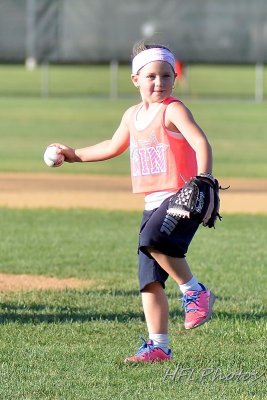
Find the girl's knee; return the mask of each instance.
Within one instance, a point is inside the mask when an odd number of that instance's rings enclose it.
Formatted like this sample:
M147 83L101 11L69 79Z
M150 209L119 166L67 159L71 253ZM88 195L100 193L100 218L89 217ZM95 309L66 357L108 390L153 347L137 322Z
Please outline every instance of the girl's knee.
M164 289L162 284L160 282L156 281L157 282L152 282L146 285L141 291L143 293L149 292L151 293L155 292L159 290L163 290Z

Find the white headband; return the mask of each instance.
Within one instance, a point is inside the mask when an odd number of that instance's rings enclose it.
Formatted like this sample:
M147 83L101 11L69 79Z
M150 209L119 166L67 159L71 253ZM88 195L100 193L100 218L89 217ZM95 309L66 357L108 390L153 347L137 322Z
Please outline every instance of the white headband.
M172 67L175 72L175 58L173 54L168 50L163 48L151 48L142 51L135 56L132 61L132 73L136 75L138 71L147 64L154 61L164 61L169 63Z

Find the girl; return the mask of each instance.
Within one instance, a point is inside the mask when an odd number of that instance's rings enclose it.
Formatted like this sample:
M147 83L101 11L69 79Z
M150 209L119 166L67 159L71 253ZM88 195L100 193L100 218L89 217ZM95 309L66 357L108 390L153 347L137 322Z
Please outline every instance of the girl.
M86 148L74 149L59 143L53 144L60 147L58 153L64 155L66 162L90 162L106 160L121 155L130 145L131 170L133 193L145 193L145 206L140 230L139 251L139 281L143 307L149 336L139 349L135 355L126 358L125 363L151 362L169 360L173 357L169 346L168 323L168 301L164 290L166 281L169 275L174 279L183 295L183 303L185 311L185 329L192 329L206 322L211 316L215 296L193 276L185 258L190 243L200 223L186 218L180 219L173 230L164 229L163 224L170 197L180 189L185 181L198 174L212 178L212 150L207 138L195 121L191 113L179 99L171 96L176 77L175 66L175 57L167 47L140 42L133 48L132 71L131 80L140 92L141 103L130 107L123 115L119 126L111 139Z

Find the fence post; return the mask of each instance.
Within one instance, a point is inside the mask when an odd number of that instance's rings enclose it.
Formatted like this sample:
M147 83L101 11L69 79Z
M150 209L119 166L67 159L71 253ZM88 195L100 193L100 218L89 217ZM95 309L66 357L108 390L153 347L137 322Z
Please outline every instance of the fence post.
M26 66L27 69L32 70L36 67L36 57L35 50L36 52L35 45L36 47L35 40L36 42L35 23L36 25L35 16L35 0L27 0L26 7L26 58L25 62Z
M258 102L262 102L263 100L263 63L257 63L255 67L255 101Z
M49 95L49 63L47 62L48 63L43 63L41 66L41 96L44 97L48 97Z
M119 65L117 60L111 60L110 65L110 99L114 100L118 98L118 67Z

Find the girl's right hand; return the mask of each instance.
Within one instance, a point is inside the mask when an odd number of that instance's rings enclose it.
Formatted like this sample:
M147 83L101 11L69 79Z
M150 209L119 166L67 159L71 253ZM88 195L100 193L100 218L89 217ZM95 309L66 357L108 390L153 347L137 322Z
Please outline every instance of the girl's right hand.
M57 146L58 148L58 154L62 154L63 155L65 159L64 161L67 162L72 163L81 161L77 155L76 156L75 149L60 143L52 143L54 144L50 144L50 146Z

